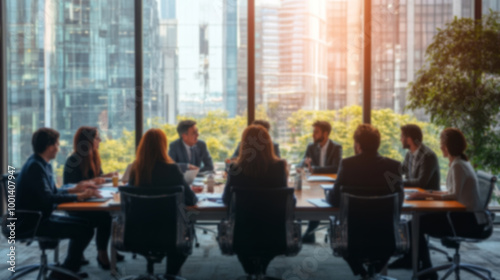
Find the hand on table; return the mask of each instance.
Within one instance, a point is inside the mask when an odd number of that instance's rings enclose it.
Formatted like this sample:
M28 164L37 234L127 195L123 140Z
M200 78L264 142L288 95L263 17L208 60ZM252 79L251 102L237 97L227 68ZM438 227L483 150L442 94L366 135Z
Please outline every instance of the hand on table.
M77 194L77 197L78 201L82 201L93 197L102 198L99 191L95 189L89 188L88 188L83 191Z
M188 164L188 170L195 170L200 168L196 166L191 164Z
M96 182L95 184L94 180L85 180L87 181L82 181L76 185L72 188L68 189L68 192L71 193L80 193L86 190L87 189L97 189Z
M102 184L105 183L105 179L102 177L98 177L90 180L91 181L96 185Z

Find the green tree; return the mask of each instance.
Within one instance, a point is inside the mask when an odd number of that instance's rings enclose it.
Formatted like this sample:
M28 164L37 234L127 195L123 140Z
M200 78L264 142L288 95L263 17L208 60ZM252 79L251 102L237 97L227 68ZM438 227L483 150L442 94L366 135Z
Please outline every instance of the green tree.
M483 17L482 21L475 21L469 18L456 18L443 29L438 29L438 33L434 38L432 44L426 49L426 63L417 73L415 81L410 84L409 103L408 109L424 108L435 124L447 127L457 127L463 131L469 143L468 153L474 165L478 168L488 169L496 172L500 172L500 132L498 128L498 115L500 111L500 14L490 11L489 15Z

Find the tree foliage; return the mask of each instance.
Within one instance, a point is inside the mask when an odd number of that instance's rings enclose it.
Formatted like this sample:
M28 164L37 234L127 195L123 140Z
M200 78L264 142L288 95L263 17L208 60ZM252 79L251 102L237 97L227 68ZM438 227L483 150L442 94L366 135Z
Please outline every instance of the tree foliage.
M443 29L439 29L437 34L426 51L426 63L417 73L415 81L410 84L409 103L408 109L424 108L431 117L431 121L438 125L448 127L456 127L462 130L466 136L469 146L467 152L476 167L496 172L500 171L500 133L498 125L500 106L500 14L490 11L489 15L483 17L482 21L475 21L469 18L456 18Z

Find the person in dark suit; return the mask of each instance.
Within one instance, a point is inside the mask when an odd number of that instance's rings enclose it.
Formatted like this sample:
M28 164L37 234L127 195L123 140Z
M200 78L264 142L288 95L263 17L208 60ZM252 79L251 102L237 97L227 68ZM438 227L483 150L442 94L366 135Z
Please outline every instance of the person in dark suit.
M170 187L183 186L184 201L185 205L190 206L195 205L197 201L197 197L186 182L182 173L178 165L168 156L167 149L167 137L161 129L149 129L142 137L136 152L136 160L133 162L130 176L129 185L139 187ZM167 254L167 270L166 274L173 275L178 275L181 268L188 257L181 253Z
M303 160L300 166L304 168L308 168L312 174L327 174L336 173L338 169L340 161L342 158L342 146L328 138L331 132L331 125L325 121L316 121L313 125L313 143L308 144Z
M78 273L81 265L81 256L92 238L93 234L93 229L88 221L79 218L53 215L52 213L59 203L80 201L100 195L99 194L93 181L82 181L73 187L62 189L56 188L50 161L55 158L59 149L59 132L49 128L40 128L33 134L32 143L34 153L25 163L17 179L16 195L17 209L24 210L40 211L42 215L36 235L42 237L47 237L63 239L70 238L67 255L62 267ZM29 221L19 218L16 230L19 236L24 232L32 232L35 226ZM71 277L54 271L51 275L51 279L74 279Z
M288 174L286 161L278 158L275 154L270 135L264 127L259 125L250 125L243 132L241 143L241 152L235 163L230 166L227 180L223 195L223 202L227 205L231 202L232 187L265 188L287 188L287 178ZM252 262L252 258L243 254L238 254L238 258L247 274L254 274ZM276 256L272 255L266 255L261 258L262 261L261 272L264 275L271 260ZM258 201L255 201L256 205L258 205Z
M100 157L98 150L101 139L97 127L92 127L82 126L77 131L74 137L73 146L73 152L68 158L64 166L63 179L63 184L76 184L82 181L93 179L95 183L104 183L103 177L111 177L118 174L114 172L103 175ZM70 211L68 215L87 219L96 229L96 236L95 241L98 252L97 261L98 265L103 269L110 270L110 264L107 251L111 230L111 216L109 212L101 211ZM117 254L117 261L123 261L124 255ZM88 262L82 255L82 264L88 264Z
M214 166L210 154L204 141L198 140L198 130L196 126L196 122L191 120L184 120L179 123L177 127L177 131L179 135L179 139L175 140L170 144L169 155L179 166L183 172L190 170L199 168L201 172L214 170Z
M313 133L312 135L314 142L309 144L308 146L302 162L299 166L306 168L313 174L328 174L337 173L338 168L342 157L342 146L328 138L331 132L331 125L325 121L316 121L313 125ZM319 226L319 221L310 221L306 230L302 238L303 243L315 243L315 234L314 230Z
M255 120L251 123L255 125L260 125L264 127L269 133L270 129L270 125L268 121L262 120ZM275 155L279 158L280 158L280 154L279 145L278 143L273 142L273 146ZM239 156L240 148L240 144L242 143L238 143L237 147L234 152L231 158L234 159L238 157Z
M348 158L344 158L341 162L334 187L327 195L327 202L336 207L340 207L341 193L341 188L357 187L376 188L382 193L387 192L387 194L398 193L401 205L404 200L404 193L402 183L401 167L400 162L380 156L377 152L380 144L380 133L376 128L368 124L363 124L358 126L354 134L354 147L356 155ZM355 275L361 274L364 277L367 273L361 262L351 259L348 257L344 257L350 266ZM376 267L379 271L382 269L389 259L389 258Z
M436 154L428 147L422 143L423 135L420 127L414 124L408 124L401 127L401 140L403 148L410 150L406 153L403 165L403 175L407 176L404 181L404 185L418 187L428 190L440 190L440 172L438 160Z

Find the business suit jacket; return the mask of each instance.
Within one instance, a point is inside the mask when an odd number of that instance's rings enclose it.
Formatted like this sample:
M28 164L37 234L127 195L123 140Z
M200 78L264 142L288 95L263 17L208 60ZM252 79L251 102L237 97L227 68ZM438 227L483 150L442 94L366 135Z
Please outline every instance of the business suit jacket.
M40 211L42 212L42 220L48 219L57 205L57 204L67 202L73 202L77 200L77 195L68 193L67 189L57 189L55 185L51 165L38 155L34 154L27 160L17 178L16 185L16 209Z
M280 158L280 155L279 144L273 142L273 146L275 155ZM239 143L238 143L237 147L232 156L232 158L237 158L239 155L240 150L240 146L241 142Z
M183 186L184 197L185 205L191 206L196 204L197 198L195 194L185 180L182 172L177 164L171 164L164 162L157 162L154 166L152 172L152 181L150 184L138 186L141 187L168 187ZM133 168L130 175L129 185L134 187L135 181L135 172Z
M321 167L319 166L320 164L321 149L319 144L310 143L308 146L301 165L303 167L305 166L304 161L307 157L311 158L312 173L318 174L321 173L337 173L342 156L342 146L339 144L331 140L327 140L329 141L325 162L325 166Z
M420 187L427 190L440 190L440 170L438 160L436 154L429 148L423 144L421 144L421 149L417 155L417 158L415 162L416 168L414 172L410 171L412 170L413 156L411 152L407 152L405 158L403 162L403 173L407 178L404 182L404 186L411 186Z
M92 170L89 170L88 176L84 176L80 168L81 162L81 157L75 153L73 153L68 158L65 163L64 167L63 176L63 184L76 184L80 182L80 181L92 179L101 176L103 173L101 169L98 175L94 175Z
M223 196L223 200L224 204L229 205L231 199L232 187L261 188L287 188L287 165L285 160L280 160L270 165L268 171L260 176L256 177L250 177L245 175L241 172L238 172L238 168L236 164L231 165L224 191Z
M193 146L195 147L194 152L191 156L195 156L195 162L193 165L200 167L200 172L207 171L213 171L214 169L213 162L205 142L200 140ZM181 138L180 138L170 143L169 154L172 159L177 163L184 173L187 169L189 163L190 163L186 149L183 142Z
M402 178L400 170L400 162L381 156L378 153L370 154L361 153L352 157L346 158L342 160L339 169L334 187L328 194L327 198L327 202L336 207L340 206L341 194L341 188L358 187L379 188L383 193L386 189L388 194L399 192L400 202L402 205L404 198L404 193L402 183Z

